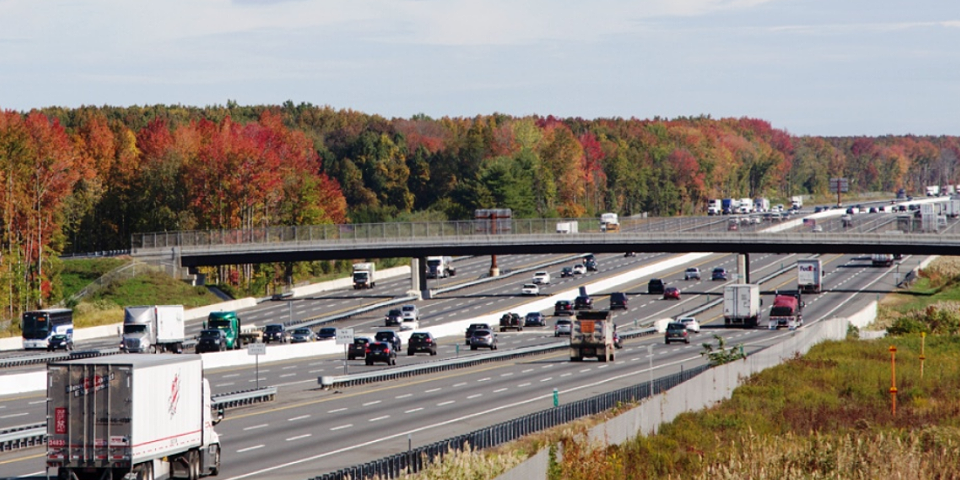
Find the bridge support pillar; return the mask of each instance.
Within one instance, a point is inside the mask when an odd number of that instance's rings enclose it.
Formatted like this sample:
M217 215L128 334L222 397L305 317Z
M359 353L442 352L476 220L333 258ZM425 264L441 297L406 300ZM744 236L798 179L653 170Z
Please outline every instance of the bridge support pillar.
M738 261L737 270L740 281L739 283L743 283L747 284L751 283L749 265L749 253L742 253L738 255Z
M497 256L495 255L491 255L491 264L489 272L490 276L491 277L495 277L499 276L500 271L498 266L497 263Z
M410 295L414 295L420 298L430 298L430 293L426 287L426 273L425 271L426 263L425 259L413 257L415 258L411 258L411 288L407 293Z

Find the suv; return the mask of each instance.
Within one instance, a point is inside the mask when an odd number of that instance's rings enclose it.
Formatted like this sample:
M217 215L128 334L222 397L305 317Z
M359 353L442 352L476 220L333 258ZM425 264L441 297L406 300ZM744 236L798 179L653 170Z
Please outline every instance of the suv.
M665 343L669 344L674 341L680 341L689 344L689 334L687 328L683 323L676 322L672 322L667 325L665 336Z
M628 299L626 294L622 292L615 292L610 294L610 310L618 309L622 309L626 310L628 307Z
M397 333L392 330L380 330L374 335L374 340L380 342L388 342L392 345L395 350L400 350L402 347L402 342L400 338Z
M656 278L651 278L648 283L648 293L653 294L662 294L664 291L664 283L662 279Z
M526 314L524 321L524 327L535 326L545 326L546 322L546 318L542 313L538 312L530 312Z
M574 304L574 310L592 310L593 306L592 298L587 295L580 295L576 297Z
M472 333L476 330L484 329L489 330L491 329L490 325L485 323L477 323L473 324L470 324L466 330L465 341L466 345L469 345L470 340Z
M483 329L479 329L474 331L469 340L470 349L475 350L478 348L488 348L492 350L497 350L497 335L491 330Z
M264 343L269 343L273 341L278 341L281 343L287 343L289 339L289 336L283 324L267 324L263 334L263 339Z
M572 321L568 319L557 319L555 326L555 337L559 337L561 335L566 335L570 337L572 329Z
M560 300L555 303L554 315L574 315L574 309L573 302L566 300Z
M318 330L317 336L317 340L331 340L336 338L337 329L334 327L323 327Z
M402 321L402 313L400 309L390 309L386 315L385 320L385 326L389 327L394 326L399 326Z
M396 349L388 342L372 342L367 345L365 351L365 365L372 365L376 362L384 362L388 365L396 365Z
M226 350L226 339L223 331L219 329L207 329L201 331L195 348L197 353L224 351Z
M563 278L569 277L573 277L574 275L573 269L570 267L562 267L560 276Z
M411 356L419 352L423 352L428 353L432 356L437 355L437 344L432 334L428 332L414 332L408 340L407 355Z
M598 271L598 266L596 260L592 258L588 258L585 262L585 266L587 271Z
M532 279L532 283L539 285L547 285L551 283L551 277L549 272L544 271L540 271L535 273Z
M701 274L699 268L695 267L690 267L685 270L684 277L685 280L701 280Z
M419 321L420 317L419 309L416 305L410 304L404 304L401 308L402 319L411 319Z
M712 272L711 279L714 281L724 281L728 280L728 275L726 269L721 267L715 267Z
M367 337L355 337L353 343L349 344L348 349L348 360L353 360L356 358L364 358L366 354L366 348L368 344L372 343L371 339Z

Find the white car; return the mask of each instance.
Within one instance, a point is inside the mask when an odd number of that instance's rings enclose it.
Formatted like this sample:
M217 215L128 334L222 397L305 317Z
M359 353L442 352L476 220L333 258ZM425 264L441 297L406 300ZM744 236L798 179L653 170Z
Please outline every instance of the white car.
M419 329L419 321L415 319L404 318L400 325L400 331L414 330Z
M693 317L680 317L677 321L685 326L687 330L696 333L700 333L700 326L697 320Z
M573 266L573 273L576 274L585 274L586 272L586 267L582 264L577 264Z
M684 276L684 280L701 280L701 274L699 268L695 267L690 267L685 270Z
M531 295L535 296L539 295L539 289L537 285L530 283L532 284L525 284L522 286L521 293L523 295Z
M411 304L406 304L401 307L402 320L405 321L409 319L419 321L420 316L418 306Z
M545 285L550 284L551 280L551 276L550 276L549 272L544 271L540 271L535 273L532 279L532 283L539 285Z

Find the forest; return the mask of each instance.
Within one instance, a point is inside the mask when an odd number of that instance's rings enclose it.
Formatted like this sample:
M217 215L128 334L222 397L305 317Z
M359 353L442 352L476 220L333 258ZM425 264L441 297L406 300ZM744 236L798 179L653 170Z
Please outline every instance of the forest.
M476 208L512 208L516 217L592 217L603 211L664 216L702 214L709 198L766 196L777 200L801 194L827 195L830 177L848 177L852 192L923 192L923 185L960 184L960 136L813 137L792 135L762 119L693 117L671 119L518 117L499 114L434 119L422 114L389 119L373 114L289 101L280 106L241 106L230 100L226 105L199 107L168 105L117 107L46 108L25 112L0 109L0 199L2 203L0 250L0 323L18 318L22 311L53 305L63 299L58 280L61 254L126 249L133 233L329 223L468 219ZM284 269L275 265L238 269L213 281L243 284L252 275L282 277Z

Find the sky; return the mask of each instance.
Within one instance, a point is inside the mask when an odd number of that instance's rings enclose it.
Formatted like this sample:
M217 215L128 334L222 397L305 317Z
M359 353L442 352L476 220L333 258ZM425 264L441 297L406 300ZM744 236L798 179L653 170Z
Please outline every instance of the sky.
M22 111L46 107L164 105L278 105L290 101L403 118L415 115L466 117L494 114L597 118L753 117L796 135L960 135L960 2L945 0L154 0L0 0L0 109Z

